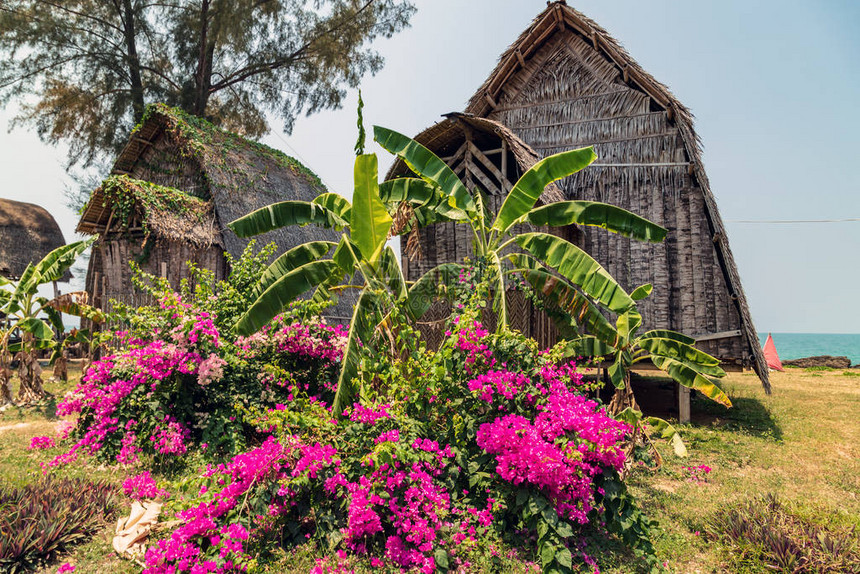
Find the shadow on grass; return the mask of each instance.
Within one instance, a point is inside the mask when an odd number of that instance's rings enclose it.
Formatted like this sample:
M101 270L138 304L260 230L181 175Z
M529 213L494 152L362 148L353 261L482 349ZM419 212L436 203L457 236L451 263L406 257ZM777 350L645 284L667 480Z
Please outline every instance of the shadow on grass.
M693 391L691 403L691 424L695 427L716 426L731 431L741 432L761 438L771 438L777 441L782 441L783 433L776 420L763 402L756 398L740 397L730 397L733 404L733 408L727 408ZM646 415L678 419L678 403L676 383L667 377L661 377L634 375L632 381L635 394L642 410Z

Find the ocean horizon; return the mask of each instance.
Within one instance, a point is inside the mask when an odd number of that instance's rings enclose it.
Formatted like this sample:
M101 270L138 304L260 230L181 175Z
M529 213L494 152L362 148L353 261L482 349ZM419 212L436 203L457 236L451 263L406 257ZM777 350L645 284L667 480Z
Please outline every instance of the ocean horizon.
M847 356L851 361L853 365L860 364L860 334L795 333L783 333L771 332L780 360L788 360L820 355ZM768 332L759 333L760 345L764 345Z

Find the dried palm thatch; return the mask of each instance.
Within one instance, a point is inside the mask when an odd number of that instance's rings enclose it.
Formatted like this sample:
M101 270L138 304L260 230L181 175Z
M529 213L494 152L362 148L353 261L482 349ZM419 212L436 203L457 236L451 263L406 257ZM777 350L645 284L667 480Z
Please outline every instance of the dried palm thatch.
M0 198L0 276L12 279L18 279L29 264L38 262L51 251L66 244L59 226L49 212L37 205ZM67 272L62 280L67 282L72 276Z
M217 278L223 278L228 271L224 251L235 258L240 256L250 240L237 237L226 225L233 220L261 207L283 200L311 200L325 189L318 177L296 160L279 151L219 128L204 120L161 104L148 107L143 119L130 136L128 143L115 162L111 176L96 190L85 208L78 226L80 233L100 233L103 237L96 245L88 273L87 289L96 305L103 304L110 298L136 304L127 263L132 257L141 261L144 269L156 275L166 275L173 285L188 277L187 261L215 272ZM311 226L276 230L257 237L258 247L274 241L279 253L307 241L336 239L335 232ZM349 318L352 298L346 294L332 315Z
M599 158L593 166L559 183L564 198L604 201L632 210L670 229L668 239L662 245L646 245L598 230L582 229L581 245L599 261L629 290L646 282L655 285L654 295L641 305L646 326L677 329L695 336L703 349L723 359L726 366L753 366L768 393L770 389L767 369L728 240L703 164L701 146L693 128L693 115L667 88L646 72L604 28L563 2L551 2L500 58L496 67L470 100L465 113L498 122L532 148L540 157L592 144ZM429 130L420 136L429 140Z

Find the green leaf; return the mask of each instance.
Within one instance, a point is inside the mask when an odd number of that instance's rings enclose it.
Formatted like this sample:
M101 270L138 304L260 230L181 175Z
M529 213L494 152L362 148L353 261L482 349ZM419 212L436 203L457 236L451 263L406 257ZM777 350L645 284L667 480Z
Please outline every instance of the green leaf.
M311 202L291 200L272 204L252 212L230 223L228 227L240 237L248 237L264 233L284 227L297 225L301 226L311 224L327 228L342 228L347 226L347 222L336 213L324 206Z
M626 384L626 379L627 369L623 361L623 353L618 353L612 365L608 369L609 378L613 385L617 389L624 389Z
M506 256L538 295L567 315L574 325L583 325L589 332L608 344L614 346L618 344L619 338L618 333L611 324L594 304L569 283L562 278L551 273L532 257L517 253ZM556 320L550 306L548 313L560 329L563 336L576 337L575 333L565 333L565 325Z
M438 289L440 285L450 289L457 284L463 265L452 263L447 263L438 266L425 273L410 287L408 295L408 304L407 311L413 320L418 320L427 312L436 300Z
M378 298L376 294L366 289L361 292L354 309L348 339L343 358L336 392L332 407L333 417L339 417L345 408L352 405L359 393L359 389L355 382L359 367L361 346L369 342L378 317Z
M556 562L565 568L570 569L572 566L572 559L571 552L566 548L562 548L556 553L555 558Z
M606 357L614 354L618 352L616 348L608 346L603 342L593 336L585 336L571 340L564 346L563 357Z
M388 235L392 220L379 196L378 181L378 168L377 159L375 153L356 156L354 171L354 179L355 185L350 230L350 235L366 260L375 261L381 251Z
M589 255L573 244L561 238L545 233L536 232L521 234L514 239L517 244L551 267L555 268L561 275L577 286L587 295L597 300L610 310L621 314L635 304L630 297L615 281L607 271Z
M448 554L446 550L442 548L435 549L434 556L435 564L437 572L447 572L449 568L449 563Z
M506 293L506 286L504 281L505 273L498 251L494 251L490 253L490 263L494 269L492 276L493 281L495 284L493 291L493 309L497 317L497 332L502 332L507 328L508 324Z
M527 213L524 219L531 224L539 226L562 227L572 225L583 225L600 227L608 231L638 240L650 242L662 242L665 238L667 230L660 226L627 210L606 203L585 201L562 201L549 204L533 209Z
M652 355L651 359L655 366L668 373L672 379L682 385L700 392L711 399L727 407L731 407L732 403L726 394L716 385L701 374L697 372L690 367L674 359L664 357L656 355Z
M349 201L341 195L334 193L324 193L313 199L313 203L324 207L335 213L339 217L347 223L351 222L351 213L352 207Z
M673 426L662 418L654 417L647 417L643 421L653 428L654 432L658 432L662 438L671 439L671 443L676 456L683 458L687 456L687 451L680 434Z
M631 298L635 301L639 301L648 297L652 292L653 288L652 284L648 283L638 287L630 294Z
M688 344L665 338L650 337L638 339L638 345L653 355L674 359L703 374L720 378L726 375L725 371L719 367L720 361L716 358Z
M653 338L658 338L669 339L690 345L695 344L696 340L683 334L667 330L651 330L642 334L639 338L640 341L644 339Z
M379 270L381 277L387 285L390 292L396 300L401 301L406 299L408 295L405 279L395 253L391 247L386 247L382 254L379 265Z
M54 332L49 324L42 320L34 317L28 317L15 324L20 329L33 335L36 339L43 340L52 340L54 336Z
M328 279L338 268L337 264L329 259L311 262L287 272L268 287L239 319L235 328L239 334L246 335L253 334L268 323L277 315L285 310L288 304L302 294Z
M464 211L469 215L475 214L476 209L475 204L469 192L454 172L439 158L424 146L398 132L374 125L374 138L384 149L400 157L414 173L426 181L439 187L447 198L450 207Z
M639 422L642 418L642 412L635 410L631 407L626 407L624 410L614 416L615 419L626 423L632 426L637 426Z
M87 240L80 241L65 245L51 251L37 263L28 265L17 283L14 293L10 298L13 303L18 302L26 295L35 293L40 285L60 280L77 259L97 238L93 237Z
M292 248L277 258L263 273L258 284L255 288L255 292L258 296L284 275L292 270L308 263L319 259L331 250L337 244L327 241L316 241L306 243Z
M543 193L546 186L557 180L577 172L584 168L597 158L592 147L588 147L560 153L546 158L540 161L531 168L520 178L506 197L498 213L492 228L503 234L519 219L531 211L537 201Z
M379 187L380 198L383 202L391 206L405 202L413 208L419 227L446 220L459 221L468 221L468 215L462 210L451 206L448 201L448 196L442 192L439 187L422 179L414 178L398 178L381 183Z

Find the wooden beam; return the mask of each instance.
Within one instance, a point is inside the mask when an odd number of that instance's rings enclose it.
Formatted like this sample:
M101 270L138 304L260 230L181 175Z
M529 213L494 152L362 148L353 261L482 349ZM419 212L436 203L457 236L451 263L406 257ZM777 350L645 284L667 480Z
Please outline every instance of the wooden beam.
M507 145L507 141L502 137L502 146L501 167L501 171L504 177L503 181L500 182L502 187L502 195L506 194L511 188L510 183L507 179L507 162L508 158Z
M492 109L494 109L499 106L495 99L491 96L489 92L485 92L484 96L485 100Z
M476 166L471 162L467 160L466 165L469 175L475 177L484 187L490 195L501 195L501 190Z
M741 336L742 332L739 330L734 330L730 331L726 331L708 334L693 335L691 338L695 339L697 343L698 342L716 340Z
M454 162L462 158L468 146L468 140L459 147L455 153L450 156L441 159L450 166Z
M518 48L515 52L515 55L521 67L525 67L526 66L525 59L522 53Z
M483 153L473 142L469 142L469 149L473 157L475 157L481 164L485 166L490 173L500 182L505 179L504 175L502 173Z

